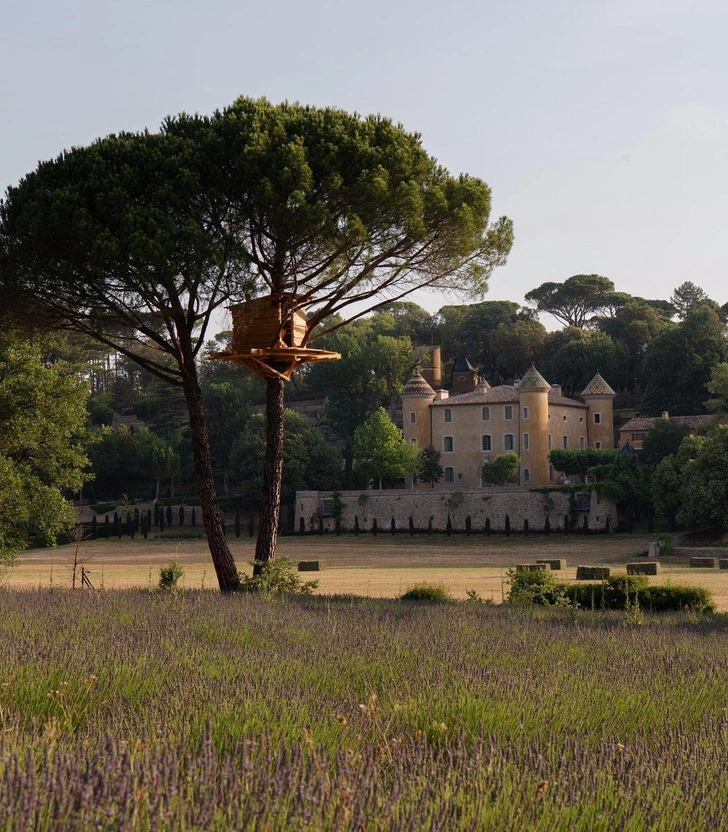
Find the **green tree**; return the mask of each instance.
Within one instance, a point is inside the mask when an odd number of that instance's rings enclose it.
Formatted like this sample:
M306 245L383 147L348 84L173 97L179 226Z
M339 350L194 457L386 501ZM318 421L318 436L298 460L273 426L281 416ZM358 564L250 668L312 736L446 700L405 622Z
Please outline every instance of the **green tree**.
M642 458L644 463L654 468L666 457L676 454L683 440L690 430L687 426L667 419L658 419L644 437L642 449Z
M527 293L524 298L534 305L538 311L550 314L567 326L583 328L591 318L614 302L614 284L610 279L595 274L587 275L580 274L570 277L562 283L548 282Z
M75 510L63 494L69 491L78 491L89 477L86 471L88 463L83 451L87 389L74 373L60 363L49 367L43 363L39 346L21 339L6 329L0 333L0 563L10 563L19 551L26 547L31 536L42 535L52 544L57 535L75 522Z
M681 464L682 484L680 490L680 500L677 516L678 522L691 527L715 525L728 529L728 425L716 425L706 437L688 437L684 439L677 457Z
M614 462L619 452L615 449L603 449L587 448L585 449L555 449L549 452L549 459L554 469L568 476L575 476L586 477L592 469L603 466L609 466Z
M500 454L491 461L484 462L481 469L483 481L499 486L505 485L512 482L517 479L519 470L520 462L519 457L514 453L509 453Z
M204 405L207 419L213 465L221 473L223 490L226 495L229 491L230 449L242 431L250 415L250 410L245 392L241 384L228 381L213 381L208 383L203 381L202 388Z
M434 446L430 445L423 448L419 451L417 470L417 478L423 482L428 483L434 488L434 483L439 482L443 475L444 469L441 463L441 454Z
M284 451L284 461L282 473L282 496L287 499L293 499L297 490L335 490L341 485L341 455L327 443L319 429L309 427L301 416L293 410L286 409L285 417L287 439ZM242 495L251 503L260 504L263 476L263 465L265 454L265 419L263 414L255 413L248 420L244 430L237 438L230 449L230 464L231 476L240 487Z
M404 441L401 431L394 423L383 408L379 408L355 431L354 444L354 468L368 480L377 480L381 489L383 482L390 482L403 477L407 474L415 472L417 468L418 456L416 447Z
M712 369L728 358L728 344L725 325L714 311L705 305L699 304L686 315L682 322L667 329L650 341L645 351L641 373L644 387L642 410L649 414L658 415L665 409L674 415L688 415L704 413L707 396L707 385L711 380Z
M710 299L705 291L690 281L685 281L673 291L670 301L679 319L684 320L691 311L696 307L703 304L707 304L713 307L717 311L717 304Z

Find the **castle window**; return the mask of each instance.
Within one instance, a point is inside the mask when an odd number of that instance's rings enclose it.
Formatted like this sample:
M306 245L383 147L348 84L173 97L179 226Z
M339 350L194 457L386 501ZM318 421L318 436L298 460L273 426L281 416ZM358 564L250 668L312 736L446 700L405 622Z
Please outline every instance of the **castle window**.
M443 439L443 452L450 453L454 452L454 438L451 436L444 436Z
M453 467L449 466L444 468L444 481L446 484L450 484L454 483L455 479L455 472Z
M513 410L512 405L505 405L504 408L504 419L507 420L512 420L513 416Z
M481 416L483 421L487 421L490 420L490 409L487 405L482 407Z
M564 449L568 449L568 436L564 435L563 438L563 447Z
M549 481L552 481L553 479L553 468L550 464L549 466Z
M565 413L562 417L562 419L565 423L567 420L567 416Z
M529 450L529 436L528 432L523 434L522 449L525 451Z
M601 449L601 442L597 441L596 443L595 441L595 448L597 449Z
M417 440L416 438L412 438L410 441L411 444L415 446L417 445Z
M504 451L513 451L515 446L514 439L514 434L505 434L503 439L504 445Z
M530 471L528 468L524 468L523 472L523 476L524 482L526 482L530 481Z
M526 406L524 406L522 410L522 415L524 419L527 419L528 417L528 407Z
M579 436L579 448L583 450L584 448L585 450L585 439L582 435L580 438Z
M492 442L491 435L482 435L481 440L481 451L492 451Z
M548 449L551 450L552 448L552 436L550 433L548 436Z
M415 424L416 422L416 413L412 411L409 415L409 420L411 424Z
M443 414L443 420L446 424L452 422L452 410L449 408L445 408Z
M582 424L584 420L583 417L580 416L579 421L580 424Z
M594 424L601 424L601 413L595 413L593 414L594 418Z

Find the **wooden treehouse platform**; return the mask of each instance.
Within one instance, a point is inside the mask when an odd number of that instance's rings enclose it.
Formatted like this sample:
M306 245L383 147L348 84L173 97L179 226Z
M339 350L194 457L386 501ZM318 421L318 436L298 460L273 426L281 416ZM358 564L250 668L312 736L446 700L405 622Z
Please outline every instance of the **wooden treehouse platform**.
M246 367L261 378L271 377L289 380L294 372L304 363L341 359L340 353L305 347L309 332L306 317L301 308L296 308L297 297L289 294L274 294L231 306L233 325L233 343L230 349L210 354L212 358L230 361Z

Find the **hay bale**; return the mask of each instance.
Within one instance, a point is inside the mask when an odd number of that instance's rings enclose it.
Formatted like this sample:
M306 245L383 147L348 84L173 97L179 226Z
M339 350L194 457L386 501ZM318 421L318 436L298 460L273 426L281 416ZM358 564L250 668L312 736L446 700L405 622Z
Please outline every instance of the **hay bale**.
M517 572L531 572L546 571L550 568L547 564L543 563L537 563L533 564L520 564L516 565L515 570Z
M577 566L576 575L576 580L604 580L610 577L611 571L609 567L589 566Z
M713 557L690 557L690 568L717 568L718 564L718 559Z
M298 572L311 571L323 571L326 567L326 560L315 560L313 561L302 561L298 562Z
M657 575L660 571L660 566L659 562L652 561L647 563L643 562L631 563L627 563L627 575Z
M567 563L565 559L540 559L535 562L538 564L547 564L551 570L556 571L561 571L566 569Z
M728 569L728 559L721 558L720 560L719 558L719 568L722 569Z

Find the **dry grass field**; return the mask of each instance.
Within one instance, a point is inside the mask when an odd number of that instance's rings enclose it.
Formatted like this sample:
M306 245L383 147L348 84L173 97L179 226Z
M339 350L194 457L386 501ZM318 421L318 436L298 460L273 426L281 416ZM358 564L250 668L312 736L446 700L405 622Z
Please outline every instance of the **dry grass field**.
M418 582L442 583L455 598L465 598L467 590L474 589L485 599L502 600L507 570L519 563L535 562L539 558L566 559L568 566L563 578L574 580L576 565L605 565L622 569L627 562L643 558L650 538L638 535L614 535L606 537L559 536L455 536L397 535L381 534L376 537L365 535L289 537L280 538L278 554L295 560L325 560L328 568L318 573L305 573L303 577L319 579L319 594L347 594L372 597L395 597ZM216 587L215 574L204 539L149 538L145 542L142 538L86 541L80 545L78 553L96 589L156 586L160 567L176 559L185 569L182 585L188 588ZM1 584L15 588L70 587L75 544L49 549L36 549L22 554L16 566L6 571ZM686 559L662 558L662 573L651 581L705 586L712 592L720 611L728 611L728 571L689 569ZM249 537L229 540L238 567L249 572L255 544Z

